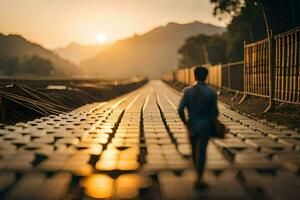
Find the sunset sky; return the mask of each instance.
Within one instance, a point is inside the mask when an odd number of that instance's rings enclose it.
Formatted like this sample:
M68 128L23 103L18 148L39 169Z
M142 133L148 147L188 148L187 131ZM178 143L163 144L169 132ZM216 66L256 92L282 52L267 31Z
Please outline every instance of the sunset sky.
M64 46L73 41L85 44L90 44L99 42L99 37L104 35L108 42L131 36L135 33L140 34L148 31L157 26L164 25L170 22L186 23L197 20L206 23L222 26L226 26L226 21L220 21L212 15L212 6L208 0L0 0L0 32L5 34L12 33L20 34L30 40L41 44L49 48L54 48L60 46Z

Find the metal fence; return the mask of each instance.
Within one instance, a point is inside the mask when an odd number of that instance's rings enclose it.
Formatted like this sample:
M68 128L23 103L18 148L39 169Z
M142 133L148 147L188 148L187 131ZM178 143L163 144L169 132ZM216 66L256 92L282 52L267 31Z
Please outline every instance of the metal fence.
M249 44L244 43L244 61L210 66L206 65L209 71L209 76L206 82L210 85L222 89L237 91L242 91L244 94L244 98L248 95L252 95L269 98L270 100L270 108L273 101L277 101L298 104L300 104L300 27L277 35ZM195 82L193 74L193 67L191 68L180 69L174 72L173 78L178 81L185 84L192 84Z
M224 64L220 65L222 66L221 71L222 69L222 73L221 77L222 83L221 87L226 89L228 90L239 91L243 91L244 89L244 63L243 61L240 61L236 62Z
M214 66L204 65L208 70L209 71L209 75L206 81L207 84L211 86L215 87L219 89L225 89L235 91L243 91L244 86L243 85L243 74L244 72L243 61L238 61L240 62L235 62L231 63L215 65ZM189 67L191 68L178 69L178 70L174 72L173 76L169 74L165 74L163 78L165 80L170 81L172 77L176 80L184 84L191 85L195 84L194 74L193 76L194 67Z
M269 93L269 66L268 41L269 40L265 39L254 43L244 45L244 90L245 94L258 95L256 96L268 97Z
M245 95L255 95L270 98L270 105L274 100L277 101L289 103L300 104L300 60L300 27L294 29L254 43L244 45L244 91Z
M274 36L275 44L275 73L274 71L275 77L275 90L274 99L280 101L285 102L296 103L300 104L300 75L299 77L300 71L300 27L296 28L296 29Z

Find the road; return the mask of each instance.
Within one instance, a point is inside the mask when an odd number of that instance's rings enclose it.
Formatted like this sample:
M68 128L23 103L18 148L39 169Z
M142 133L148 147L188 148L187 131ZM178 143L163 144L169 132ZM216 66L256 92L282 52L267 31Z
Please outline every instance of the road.
M283 127L270 123L256 121L232 111L224 105L219 103L220 114L219 118L230 130L225 139L211 139L208 148L207 170L205 174L205 179L211 188L201 191L193 190L193 182L196 176L190 157L191 153L186 129L179 119L176 110L181 95L161 81L151 81L137 90L108 102L89 104L69 113L44 117L25 123L18 123L13 126L7 126L0 129L0 199L50 199L176 199L180 200L197 199L300 199L300 180L298 176L300 161L300 134Z

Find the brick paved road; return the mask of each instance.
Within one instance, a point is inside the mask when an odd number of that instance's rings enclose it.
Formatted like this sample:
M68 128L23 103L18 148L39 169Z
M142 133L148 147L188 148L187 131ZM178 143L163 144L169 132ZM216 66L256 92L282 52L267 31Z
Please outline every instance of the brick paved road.
M211 140L208 149L208 160L205 178L211 187L205 191L195 191L192 186L195 176L190 157L191 153L186 131L177 114L176 107L180 97L178 93L160 81L152 81L144 87L126 95L105 103L96 103L85 106L70 113L53 116L44 117L25 123L18 123L13 126L7 126L0 129L0 199L47 199L51 200L60 199L174 199L182 200L201 199L300 199L300 180L298 176L300 161L300 134L283 127L270 123L255 121L232 111L220 104L220 120L230 128L230 132L224 140L219 139Z

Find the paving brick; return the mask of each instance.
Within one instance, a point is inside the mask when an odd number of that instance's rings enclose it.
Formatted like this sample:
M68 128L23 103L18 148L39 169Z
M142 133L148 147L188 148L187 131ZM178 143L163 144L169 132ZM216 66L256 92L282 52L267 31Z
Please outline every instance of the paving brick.
M208 146L206 169L204 178L211 188L197 192L193 186L195 180L197 176L192 163L190 142L186 126L180 121L176 106L179 102L180 96L160 81L150 81L150 83L138 90L104 103L93 103L68 113L43 117L24 123L0 127L0 199L178 199L182 200L197 199L261 199L255 197L264 197L272 199L292 199L299 196L299 179L295 172L299 172L300 163L299 152L300 134L281 126L262 120L254 120L233 111L222 104L218 104L220 113L219 120L227 126L230 130L225 139L211 139Z

